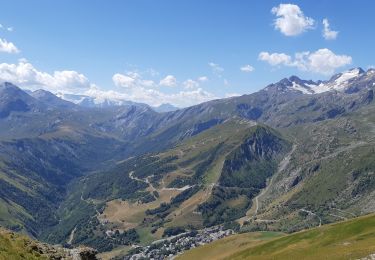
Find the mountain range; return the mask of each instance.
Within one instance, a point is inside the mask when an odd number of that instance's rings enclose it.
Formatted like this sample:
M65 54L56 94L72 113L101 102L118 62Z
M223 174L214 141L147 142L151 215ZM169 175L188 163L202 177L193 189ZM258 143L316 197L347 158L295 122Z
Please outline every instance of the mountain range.
M134 102L121 99L101 98L84 95L70 94L57 93L56 96L62 99L83 107L94 108L94 107L99 108L103 108L119 106L148 106L148 105L141 103ZM179 108L174 106L170 104L162 104L158 106L152 107L156 112L168 112L178 110Z
M166 105L155 108L142 104L125 101L106 100L99 104L90 97L71 95L56 95L44 90L27 92L8 82L0 84L0 225L12 230L24 233L45 242L62 244L68 247L82 245L93 247L101 252L138 245L146 245L162 237L223 224L235 226L240 225L242 231L273 231L292 232L365 214L375 211L375 145L375 105L374 101L375 69L354 68L323 81L303 80L295 76L283 79L251 94L211 101L181 109Z

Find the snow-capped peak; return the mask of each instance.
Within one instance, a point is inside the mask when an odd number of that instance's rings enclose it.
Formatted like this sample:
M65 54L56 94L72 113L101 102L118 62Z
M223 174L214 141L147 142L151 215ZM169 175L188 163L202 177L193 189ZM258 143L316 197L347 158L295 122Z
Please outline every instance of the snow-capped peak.
M335 75L328 81L321 82L318 86L313 89L315 93L320 93L328 91L336 90L337 91L345 91L351 81L356 78L360 76L364 73L363 69L359 68L355 68Z
M364 73L364 71L360 68L355 68L337 75L341 75L339 77L334 80L336 84L341 84L346 82L353 78L354 78Z
M329 91L333 91L346 92L353 85L352 83L357 80L366 80L367 78L371 79L374 78L375 70L370 69L366 72L361 68L354 68L347 71L332 76L329 80L325 81L319 81L315 82L311 80L302 80L296 76L292 76L289 78L285 78L279 81L278 83L272 84L266 87L265 90L269 90L274 89L280 92L284 92L289 91L298 92L304 94L316 94L325 92ZM374 80L374 86L375 84L375 78Z
M265 88L265 90L275 90L279 92L290 92L290 91L294 92L298 92L302 94L314 94L314 91L311 89L317 85L318 84L313 81L309 80L310 81L300 79L296 76L292 76L288 78L285 78L276 83L270 85Z

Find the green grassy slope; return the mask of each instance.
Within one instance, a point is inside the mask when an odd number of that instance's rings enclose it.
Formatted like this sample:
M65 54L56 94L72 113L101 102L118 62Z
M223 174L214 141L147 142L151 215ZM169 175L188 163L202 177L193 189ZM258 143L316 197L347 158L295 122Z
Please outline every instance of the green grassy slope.
M181 259L255 259L347 259L357 259L375 253L375 215L373 214L334 224L325 225L321 227L295 233L279 238L275 238L270 241L266 241L260 242L256 239L257 235L251 235L253 233L236 235L220 240L208 245L191 250L182 255ZM228 248L230 253L220 253L223 248ZM240 246L248 247L244 249Z
M0 260L10 260L8 259L15 260L28 259L32 260L43 259L49 259L45 256L43 256L36 250L37 248L35 247L36 243L25 236L19 235L15 233L11 232L5 230L0 228Z
M280 237L284 235L283 233L273 232L252 232L235 235L224 238L203 246L187 251L182 255L176 258L180 260L199 259L222 259L245 249L265 242L275 238Z

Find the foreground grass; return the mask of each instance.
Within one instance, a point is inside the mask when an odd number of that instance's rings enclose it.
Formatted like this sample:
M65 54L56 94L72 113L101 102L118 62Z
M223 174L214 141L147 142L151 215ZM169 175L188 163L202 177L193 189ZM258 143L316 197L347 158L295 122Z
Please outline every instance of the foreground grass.
M263 259L357 259L375 253L375 214L373 214L346 221L328 225L272 239L268 242L267 239L260 240L259 233L253 233L236 235L190 251L183 255L181 259Z
M48 259L42 256L37 252L33 250L33 246L34 242L25 236L16 234L12 232L9 232L0 228L0 260L11 260L26 259L30 260L43 259Z
M222 259L231 255L239 251L259 244L274 238L279 237L284 235L282 233L274 232L251 232L232 236L224 238L214 242L192 250L188 251L178 258L179 260L186 259L186 260L193 259Z

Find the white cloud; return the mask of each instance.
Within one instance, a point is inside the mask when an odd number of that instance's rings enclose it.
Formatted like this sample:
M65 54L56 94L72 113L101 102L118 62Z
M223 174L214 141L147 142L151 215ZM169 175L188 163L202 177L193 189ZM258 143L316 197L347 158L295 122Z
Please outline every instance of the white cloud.
M281 4L277 7L273 7L271 11L277 17L274 22L274 27L282 33L287 36L293 36L298 35L304 32L309 29L312 29L314 25L314 21L311 17L306 17L298 5L290 4Z
M211 100L217 98L216 96L198 87L199 83L196 81L189 79L182 84L189 89L193 90L180 91L176 93L168 94L155 89L149 89L140 83L144 81L136 81L131 88L128 88L126 92L112 92L108 93L108 91L100 92L96 89L95 91L91 90L92 94L95 92L95 95L102 95L106 96L110 95L117 96L117 98L121 97L122 99L145 103L149 104L153 106L157 106L164 103L169 103L175 105L179 107L184 107L192 105ZM122 74L114 74L118 76L112 78L116 86L121 86L121 81L115 80L121 76L127 76Z
M330 29L330 25L328 20L326 17L322 22L324 27L323 30L323 37L327 40L333 40L337 38L339 32L338 31L334 31Z
M40 71L25 59L20 59L17 64L0 63L0 81L9 81L23 88L32 90L43 89L56 93L65 93L87 95L99 99L130 100L138 102L142 102L156 106L165 103L169 103L181 107L185 107L218 98L215 95L200 88L198 81L192 80L187 80L185 84L190 90L175 92L177 93L165 93L152 88L157 86L153 80L145 79L137 72L128 72L124 74L117 73L113 75L112 80L119 90L104 90L89 81L87 77L80 73L70 70L57 71L50 73Z
M12 32L13 32L14 28L13 27L9 27L8 26L7 31Z
M246 73L253 72L254 71L254 67L250 65L245 65L243 66L239 69L243 72L248 72Z
M267 52L261 52L258 57L259 60L267 62L271 65L273 66L282 65L289 65L291 62L291 57L288 55L284 53L273 53L271 54Z
M85 76L75 71L70 71L66 70L62 71L56 71L52 74L40 71L33 67L33 65L28 62L24 59L21 59L18 64L0 63L0 81L8 81L13 83L21 87L33 90L38 89L45 89L54 92L58 92L75 93L83 91L88 89L93 86Z
M101 89L90 81L86 76L78 72L70 70L56 71L49 73L38 70L30 63L25 59L20 59L17 64L0 63L0 82L8 81L22 88L31 90L44 89L54 93L87 95L95 98L99 100L107 99L120 100L128 100L146 103L155 106L165 103L169 103L181 107L185 107L218 98L215 95L198 87L192 90L181 91L174 93L165 93L153 88L157 86L153 80L145 79L137 72L128 72L124 74L117 73L113 75L112 79L117 89L107 90ZM191 81L199 84L197 81Z
M132 87L136 79L130 76L117 73L113 75L112 79L115 85L119 87L123 87L128 88Z
M5 39L1 39L0 37L0 52L13 53L18 53L19 51L19 49L11 42L9 42Z
M208 63L208 64L211 68L213 73L219 77L221 77L223 72L224 72L224 68L223 68L218 64L211 62Z
M176 86L177 82L176 78L172 75L167 75L166 77L161 80L160 79L159 85L163 86L172 87Z
M86 76L75 71L70 71L64 70L66 71L56 71L53 73L52 80L52 85L55 85L56 88L71 89L75 90L78 89L87 89L91 87L91 84Z
M352 57L345 55L337 55L330 50L325 48L326 49L320 49L315 52L311 53L306 52L296 56L298 59L296 60L297 66L303 70L305 70L328 75L333 73L338 68L352 63Z
M155 87L155 82L152 80L140 80L140 84L144 86L144 87L151 88Z
M140 86L147 88L154 88L156 85L154 81L152 80L147 79L143 79L141 75L138 72L134 71L129 71L124 74L117 73L113 75L112 79L116 87L129 88Z
M183 82L183 84L184 88L187 89L195 89L199 87L199 83L197 81L190 79L189 79Z
M205 82L208 81L208 77L206 76L201 76L200 78L199 76L197 80L201 82Z
M352 63L352 57L347 55L338 55L334 53L330 50L325 48L326 49L320 49L314 52L299 52L294 54L294 60L289 55L282 53L276 53L270 54L267 52L261 52L259 55L259 59L268 63L273 66L282 65L292 67L296 67L301 70L316 73L327 75L332 74L338 68L348 65Z

